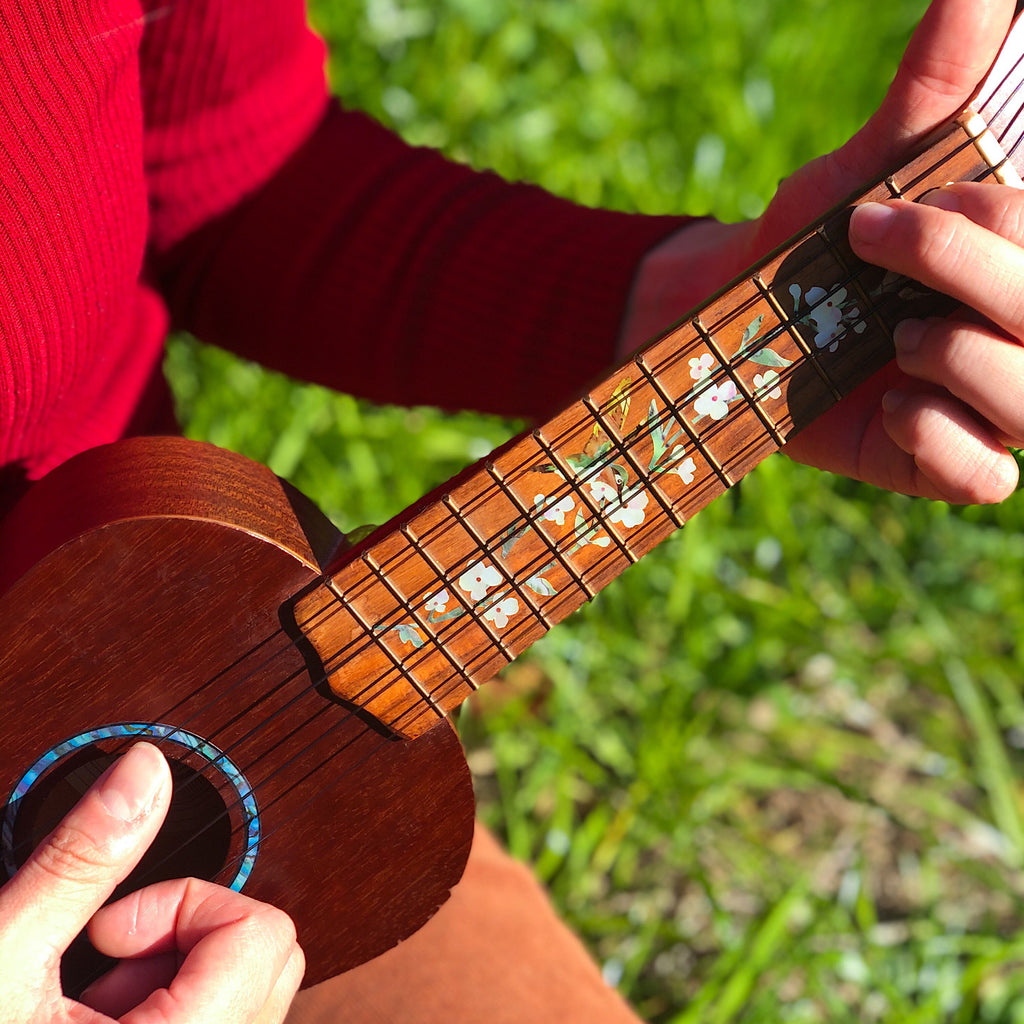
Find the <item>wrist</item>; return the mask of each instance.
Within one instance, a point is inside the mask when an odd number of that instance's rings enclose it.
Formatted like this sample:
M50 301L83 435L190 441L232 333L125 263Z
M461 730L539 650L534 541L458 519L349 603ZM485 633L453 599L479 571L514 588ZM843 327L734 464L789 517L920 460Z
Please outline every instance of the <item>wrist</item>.
M620 333L618 353L624 357L663 332L737 275L749 262L750 249L756 228L757 221L726 224L707 218L693 221L667 237L647 252L639 263Z

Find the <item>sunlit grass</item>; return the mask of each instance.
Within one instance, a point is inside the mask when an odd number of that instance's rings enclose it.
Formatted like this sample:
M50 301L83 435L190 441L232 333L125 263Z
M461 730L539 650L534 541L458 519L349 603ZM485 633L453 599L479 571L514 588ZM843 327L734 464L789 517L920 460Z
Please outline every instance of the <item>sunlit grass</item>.
M649 1020L664 1021L1023 1021L1024 803L1020 784L1024 723L1018 631L1024 610L1024 543L1019 496L996 509L959 509L882 494L775 457L483 690L460 724L478 780L483 814L517 854L533 863L606 970ZM729 220L759 212L779 178L852 132L879 99L922 1L696 0L686 4L499 0L316 0L313 11L333 46L332 78L340 95L391 122L415 142L439 145L458 158L542 183L576 200L648 211L712 211ZM189 430L267 462L318 499L344 528L384 520L507 435L513 426L477 416L377 408L286 381L182 341L169 358Z

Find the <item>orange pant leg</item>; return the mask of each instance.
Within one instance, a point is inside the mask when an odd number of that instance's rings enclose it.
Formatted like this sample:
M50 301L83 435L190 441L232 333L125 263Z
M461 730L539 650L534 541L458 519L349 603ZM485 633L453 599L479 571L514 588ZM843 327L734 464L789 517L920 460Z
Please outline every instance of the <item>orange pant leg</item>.
M508 856L479 824L464 877L435 917L408 940L369 963L298 994L285 1024L541 1024L638 1024L638 1019L622 998L608 986L575 935L558 919L547 897L528 869Z

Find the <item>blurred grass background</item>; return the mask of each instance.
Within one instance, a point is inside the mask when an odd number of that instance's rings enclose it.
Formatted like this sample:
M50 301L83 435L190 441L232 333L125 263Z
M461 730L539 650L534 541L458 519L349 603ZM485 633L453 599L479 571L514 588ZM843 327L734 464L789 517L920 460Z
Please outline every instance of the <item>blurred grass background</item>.
M1020 495L994 509L960 509L888 495L773 458L515 664L463 714L460 725L478 782L483 816L548 884L560 909L645 1018L655 1022L1024 1021L1024 792L1024 705L1018 632L1024 608ZM313 0L310 12L332 46L332 82L346 103L366 109L417 142L584 202L632 210L706 212L731 220L758 214L781 176L846 138L874 109L924 0L644 0ZM316 498L343 528L384 520L508 435L516 425L474 415L382 408L285 381L184 338L171 346L168 364L188 431L263 460Z

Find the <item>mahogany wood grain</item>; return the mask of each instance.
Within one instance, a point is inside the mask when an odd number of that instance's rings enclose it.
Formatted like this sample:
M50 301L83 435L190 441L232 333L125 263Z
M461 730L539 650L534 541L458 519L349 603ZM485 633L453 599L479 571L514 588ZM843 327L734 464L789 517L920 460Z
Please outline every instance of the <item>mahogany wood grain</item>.
M284 603L319 573L313 547L329 548L327 521L296 504L269 471L219 449L173 438L130 441L83 455L31 492L0 538L0 563L22 561L20 535L25 528L33 564L0 598L4 640L0 655L1 787L6 794L40 754L67 738L112 722L170 722L201 736L228 754L247 776L260 807L263 839L245 893L283 908L295 919L308 964L308 985L372 957L406 936L434 913L461 874L472 836L474 799L460 744L446 720L413 744L384 738L315 687L278 618ZM229 882L236 868L230 862L209 875L216 881ZM242 840L235 820L230 855L237 858ZM125 739L99 744L106 749L125 749ZM235 802L221 780L215 781L225 800ZM182 760L182 750L169 744L167 754ZM175 875L175 858L160 870Z

